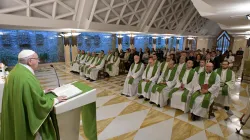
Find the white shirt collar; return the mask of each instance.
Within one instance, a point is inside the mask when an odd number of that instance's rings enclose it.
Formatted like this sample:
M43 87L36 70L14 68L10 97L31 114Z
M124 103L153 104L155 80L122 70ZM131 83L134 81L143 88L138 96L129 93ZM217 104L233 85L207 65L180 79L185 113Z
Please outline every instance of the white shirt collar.
M34 70L29 66L28 65L19 63L20 64L25 67L34 75L35 75Z

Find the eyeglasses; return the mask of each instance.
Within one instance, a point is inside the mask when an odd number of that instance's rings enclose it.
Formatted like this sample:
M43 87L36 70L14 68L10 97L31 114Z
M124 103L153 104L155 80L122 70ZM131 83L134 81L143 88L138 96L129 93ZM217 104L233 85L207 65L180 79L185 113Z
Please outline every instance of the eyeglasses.
M39 61L41 59L37 58L28 58L30 59L34 59Z

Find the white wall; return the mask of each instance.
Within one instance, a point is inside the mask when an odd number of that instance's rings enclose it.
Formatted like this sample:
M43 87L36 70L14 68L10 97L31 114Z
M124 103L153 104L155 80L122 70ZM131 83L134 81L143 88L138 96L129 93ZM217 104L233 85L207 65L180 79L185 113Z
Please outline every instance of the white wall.
M243 38L238 39L240 38L235 38L232 51L234 52L232 53L236 53L237 50L241 47L244 52L244 58L246 59L250 59L249 53L250 55L250 51L249 47L247 47L246 43L247 45L247 40Z
M202 37L198 37L197 44L197 51L198 49L202 50L203 48L208 49L212 50L211 49L213 44L213 38Z

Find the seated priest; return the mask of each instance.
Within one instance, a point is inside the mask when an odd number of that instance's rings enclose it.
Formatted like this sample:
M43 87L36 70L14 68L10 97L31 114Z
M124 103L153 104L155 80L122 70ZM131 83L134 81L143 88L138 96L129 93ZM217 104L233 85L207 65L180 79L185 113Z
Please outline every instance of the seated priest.
M197 72L193 69L192 68L194 63L192 60L188 60L186 64L186 69L179 74L177 79L177 83L174 88L170 91L169 95L170 101L171 99L170 106L173 108L179 109L183 111L185 113L189 111L189 102L191 95L193 92L194 87L196 83L197 77Z
M84 76L84 70L87 63L90 63L90 61L92 57L90 52L88 52L84 59L80 61L81 66L80 67L80 76Z
M177 71L178 75L180 72L185 70L186 68L186 62L185 64L186 60L186 57L185 56L181 56L179 60L179 64L177 66Z
M171 90L172 90L176 83L176 78L178 77L177 72L177 66L175 66L175 61L171 60L168 62L167 69L164 71L163 71L158 80L157 84L153 85L151 92L150 102L151 104L153 103L157 104L158 107L162 107L166 105L169 97L168 95Z
M87 71L90 66L90 65L94 65L97 59L96 53L94 52L92 52L92 55L89 61L90 62L85 63L85 66L83 68L83 75L87 78L89 78L85 75L89 74L87 72L89 71Z
M222 68L219 68L214 71L217 72L220 77L220 91L218 96L215 100L215 103L217 103L221 105L223 105L225 110L229 111L231 102L231 96L233 92L235 85L235 73L231 70L229 68L229 62L227 61L223 61L222 64Z
M92 82L97 80L98 76L98 74L99 70L103 69L103 68L105 64L105 59L103 55L103 53L100 53L97 58L95 62L94 60L94 64L93 62L86 71L86 75L87 79L85 80L90 80Z
M213 103L214 99L218 96L220 87L220 77L217 73L213 71L213 63L210 62L206 64L205 71L200 73L198 76L194 89L194 93L191 96L190 102L189 106L191 110L191 119L194 121L199 119L200 117L207 118L209 109L211 104Z
M66 100L66 96L60 96L56 98L52 99L44 94L49 93L51 89L42 90L40 83L35 76L34 72L38 67L39 59L37 53L31 50L24 50L19 53L18 58L18 62L12 70L7 78L7 81L4 86L2 105L1 120L1 125L0 140L36 140L55 140L60 139L58 129L57 122L54 118L53 109L54 105L58 103Z
M146 68L143 73L142 78L143 79L139 82L138 87L138 92L139 98L145 98L146 101L150 100L150 95L152 86L157 82L158 76L159 78L160 68L158 66L156 61L154 61L152 56L150 56L149 59L148 64Z
M81 50L78 50L78 53L74 61L71 62L71 69L70 67L71 71L75 72L79 72L79 67L81 55Z
M166 68L167 70L168 62L172 59L170 58L172 57L168 56L166 57L166 61L163 61L160 65L160 76L164 71L165 73Z
M158 61L158 58L156 54L157 53L152 53L153 60L154 60L158 67L159 65L160 67L161 62L160 64L160 61Z
M129 70L128 74L124 83L124 87L122 95L126 95L128 97L134 96L138 91L138 84L141 79L142 74L143 74L144 69L144 65L141 61L140 63L140 59L139 55L136 54L134 57L134 64L133 62Z
M106 54L105 59L106 63L111 61L113 56L113 54L112 50L109 50L107 56Z
M205 71L205 64L206 64L204 59L201 59L199 65L200 66L195 67L195 71L199 74L204 71Z
M110 75L108 76L115 76L119 75L119 68L120 60L119 53L117 52L115 52L115 57L114 55L110 62L109 61L106 68L106 72Z

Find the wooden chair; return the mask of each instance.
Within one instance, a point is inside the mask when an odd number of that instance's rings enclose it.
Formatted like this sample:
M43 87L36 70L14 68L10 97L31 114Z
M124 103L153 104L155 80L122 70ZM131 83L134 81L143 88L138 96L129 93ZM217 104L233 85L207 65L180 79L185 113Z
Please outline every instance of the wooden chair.
M98 79L104 79L105 77L105 72L104 68L100 70L99 69L98 75Z
M125 67L124 60L120 59L121 60L119 66L119 75L124 74L125 74L125 70L126 68Z

